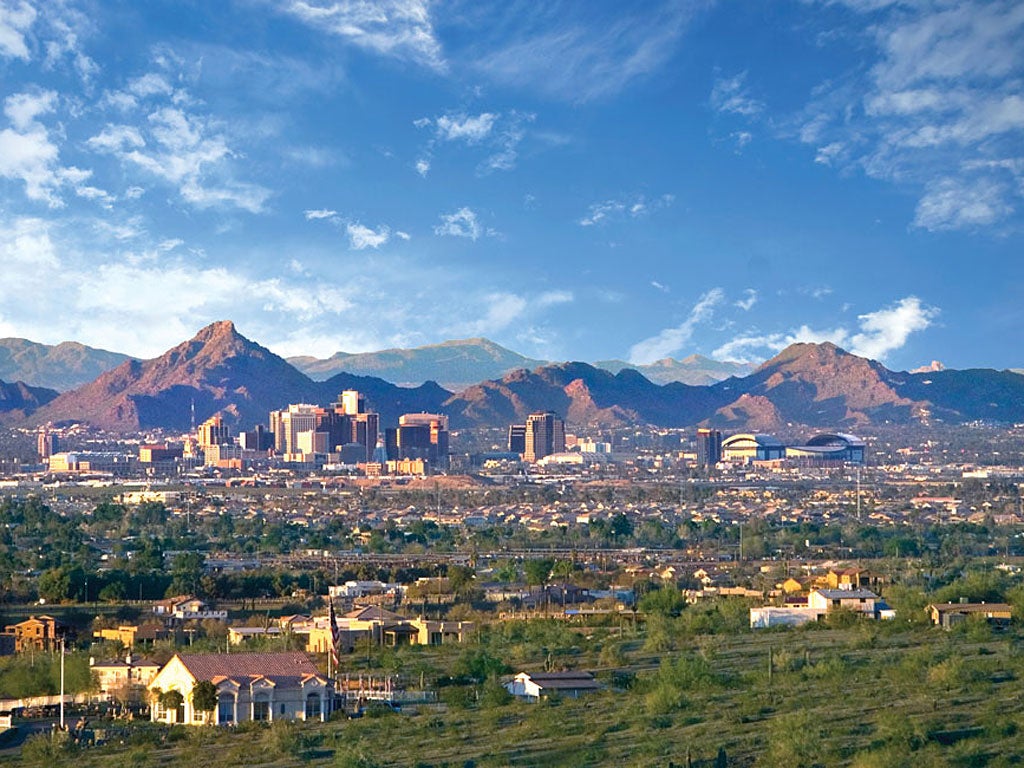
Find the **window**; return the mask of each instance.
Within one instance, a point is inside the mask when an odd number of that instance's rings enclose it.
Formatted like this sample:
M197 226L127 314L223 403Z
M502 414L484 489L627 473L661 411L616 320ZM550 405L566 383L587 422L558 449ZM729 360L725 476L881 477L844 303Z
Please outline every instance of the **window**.
M252 719L255 721L266 721L270 719L270 704L268 695L265 693L257 693L253 703L253 715Z
M217 722L220 724L233 724L235 720L234 712L235 698L230 694L221 694L218 699L218 709Z

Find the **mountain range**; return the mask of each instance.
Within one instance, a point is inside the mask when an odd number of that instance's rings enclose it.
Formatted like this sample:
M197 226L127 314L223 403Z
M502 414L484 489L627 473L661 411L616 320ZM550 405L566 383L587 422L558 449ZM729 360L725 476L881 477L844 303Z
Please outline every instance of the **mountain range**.
M19 338L1 338L0 343L0 379L7 381L22 381L29 385L64 391L86 384L105 372L131 358L127 355L94 348L75 342L65 342L55 345L47 345Z
M378 377L405 386L432 380L453 391L460 391L482 380L495 379L517 370L554 365L552 362L526 357L484 338L472 338L407 349L393 349L359 354L339 352L326 359L304 356L288 358L288 362L314 379L323 380L341 372ZM692 355L681 360L666 358L647 365L638 365L618 360L597 361L593 366L616 373L624 369L637 370L653 383L711 384L729 377L749 374L756 367L752 364L718 361L698 355Z
M453 428L500 427L521 421L533 410L555 410L574 426L610 427L643 424L666 427L710 425L730 430L770 431L793 426L854 430L882 423L903 424L958 423L977 420L1024 422L1024 376L1008 370L929 370L921 373L893 372L876 362L850 354L832 344L793 344L750 374L707 385L656 384L629 367L615 373L584 363L564 363L519 369L453 393L430 381L415 387L400 387L380 378L341 373L317 382L283 359L239 334L231 322L222 321L203 328L196 336L150 361L127 360L82 386L63 394L22 384L0 384L0 407L5 423L21 425L82 421L113 431L128 432L157 428L186 431L194 415L198 422L219 411L232 424L243 427L267 422L268 412L300 401L328 405L345 389L359 389L385 424L394 424L402 412L447 412Z
M407 349L399 348L363 353L338 352L326 359L309 356L289 357L287 362L316 381L324 381L341 373L376 377L404 387L413 386L432 380L451 391L458 391L484 380L499 378L512 371L552 365L550 361L526 357L485 338L472 338ZM94 348L75 342L47 345L19 338L0 338L0 380L22 382L63 392L77 388L133 358L125 354ZM647 365L636 365L620 360L598 361L594 366L616 373L625 368L633 368L655 383L711 384L729 377L749 374L756 367L752 364L717 361L697 354L680 360L666 358Z

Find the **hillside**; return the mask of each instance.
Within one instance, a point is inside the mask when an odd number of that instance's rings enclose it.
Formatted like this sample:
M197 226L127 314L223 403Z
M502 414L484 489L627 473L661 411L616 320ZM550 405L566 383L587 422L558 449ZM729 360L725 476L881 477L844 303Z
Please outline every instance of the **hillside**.
M434 380L454 391L485 379L498 378L512 370L543 365L544 361L530 359L483 338L473 338L408 349L394 349L365 353L351 353L339 352L326 359L305 356L288 358L288 362L314 379L325 380L340 373L378 377L397 384L413 385Z
M116 367L130 358L126 355L94 348L75 342L65 342L55 345L47 345L19 338L2 338L0 342L0 379L8 381L22 381L30 385L64 391L70 390L93 380L101 374Z

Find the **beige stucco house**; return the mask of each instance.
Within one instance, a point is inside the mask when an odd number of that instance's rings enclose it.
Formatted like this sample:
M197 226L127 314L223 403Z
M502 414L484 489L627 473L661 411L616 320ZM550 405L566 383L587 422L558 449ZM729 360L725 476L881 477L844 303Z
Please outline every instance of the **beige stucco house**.
M202 724L232 724L248 720L264 721L283 720L327 720L333 698L333 685L322 675L304 652L277 652L273 653L177 654L159 672L148 687L155 702L151 709L151 720L168 723ZM211 714L196 710L192 701L192 690L197 683L204 680L212 682L217 690L217 707ZM167 710L157 699L158 695L172 690L179 692L183 698L182 706Z

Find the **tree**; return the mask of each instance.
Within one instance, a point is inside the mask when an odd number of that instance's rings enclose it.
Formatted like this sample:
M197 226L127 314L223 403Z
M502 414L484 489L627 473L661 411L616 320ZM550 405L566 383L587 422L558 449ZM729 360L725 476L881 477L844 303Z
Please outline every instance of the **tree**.
M210 713L215 710L218 702L218 696L216 686L210 681L204 680L198 682L194 687L191 694L193 709L206 713Z
M536 559L526 560L523 565L524 574L528 585L535 586L539 586L545 584L549 579L554 562L552 559L546 558L541 559Z
M646 614L656 614L668 617L678 617L685 607L686 603L680 590L670 587L663 587L651 591L641 597L638 603L639 610Z
M620 512L611 518L609 531L612 537L617 540L626 539L632 536L634 531L633 523L625 513Z

